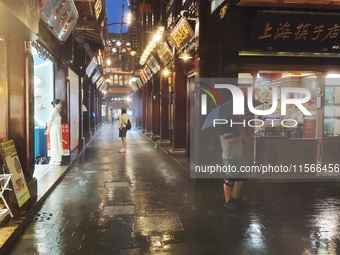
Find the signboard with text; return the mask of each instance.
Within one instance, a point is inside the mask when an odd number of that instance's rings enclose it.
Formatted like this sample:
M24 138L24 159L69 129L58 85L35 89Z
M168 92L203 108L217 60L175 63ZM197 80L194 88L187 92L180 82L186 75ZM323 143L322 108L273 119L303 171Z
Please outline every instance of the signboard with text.
M340 17L340 13L323 13L301 12L277 11L259 11L256 16L250 41L250 47L256 49L261 49L271 51L307 52L322 52L326 53L335 52L340 52L340 25L339 21Z
M171 30L170 36L177 50L181 50L186 44L190 42L190 41L194 36L195 35L193 30L188 22L184 19L178 22L178 23L172 31Z
M19 207L20 207L30 198L30 194L28 188L21 165L17 152L13 139L8 141L2 142L0 144L0 149L3 160L5 164L6 169L9 174L13 174L11 179L13 187Z

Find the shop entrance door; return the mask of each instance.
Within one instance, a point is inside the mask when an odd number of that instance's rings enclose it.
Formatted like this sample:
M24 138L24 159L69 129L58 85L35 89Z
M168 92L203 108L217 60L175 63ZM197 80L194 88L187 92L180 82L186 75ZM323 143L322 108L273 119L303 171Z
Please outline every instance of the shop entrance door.
M1 141L9 139L7 133L8 129L8 100L7 79L7 71L6 50L6 41L0 36L0 63L2 63L0 66L0 109L1 107L0 116L1 121L0 124L0 139Z
M35 134L34 138L35 148L35 158L39 155L43 156L47 156L47 139L45 134L44 134L49 117L49 115L53 107L51 103L53 100L53 94L54 76L53 63L49 59L41 57L33 46L32 51L34 62L34 112Z

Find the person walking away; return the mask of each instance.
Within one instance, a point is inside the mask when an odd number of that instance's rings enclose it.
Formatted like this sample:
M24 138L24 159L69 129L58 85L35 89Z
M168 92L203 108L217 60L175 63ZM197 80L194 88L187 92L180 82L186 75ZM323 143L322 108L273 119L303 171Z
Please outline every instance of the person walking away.
M63 149L62 142L62 135L61 116L59 112L60 112L62 105L62 103L60 99L56 99L51 102L53 106L47 125L47 129L45 132L46 135L50 134L50 152L51 158L49 164L52 165L60 165L62 160Z
M242 139L244 137L240 134L240 130L235 126L233 129L226 133L220 136L221 145L222 149L222 158L225 166L231 165L232 166L236 166L238 170L239 167L245 164ZM223 186L225 200L224 207L231 209L238 209L240 206L240 199L242 188L244 184L244 179L228 177L224 179Z
M128 121L128 117L126 113L126 109L122 109L121 111L121 115L118 122L119 134L120 139L121 137L122 143L122 148L117 152L122 153L126 153L126 149L127 143L126 136L127 130L126 125Z

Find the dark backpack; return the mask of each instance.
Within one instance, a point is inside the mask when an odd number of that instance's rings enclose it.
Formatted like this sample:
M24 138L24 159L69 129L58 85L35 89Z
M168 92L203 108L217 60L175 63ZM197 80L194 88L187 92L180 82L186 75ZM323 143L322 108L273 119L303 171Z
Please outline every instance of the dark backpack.
M131 129L131 123L129 119L128 120L126 124L126 129L129 130Z

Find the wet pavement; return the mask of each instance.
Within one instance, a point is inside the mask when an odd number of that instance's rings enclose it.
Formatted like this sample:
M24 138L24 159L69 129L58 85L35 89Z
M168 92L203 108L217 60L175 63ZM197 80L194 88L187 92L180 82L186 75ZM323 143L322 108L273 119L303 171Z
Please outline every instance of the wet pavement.
M93 254L97 255L126 254L131 255L138 254L181 255L200 254L255 255L259 254L282 255L340 254L340 182L314 183L283 182L252 180L247 182L244 193L248 206L242 210L233 211L223 208L222 180L195 180L189 178L189 171L168 156L160 149L155 149L151 141L135 130L128 131L128 153L124 154L117 153L121 145L116 126L104 125L83 155L73 166L45 201L41 208L9 254L14 255L30 255Z

